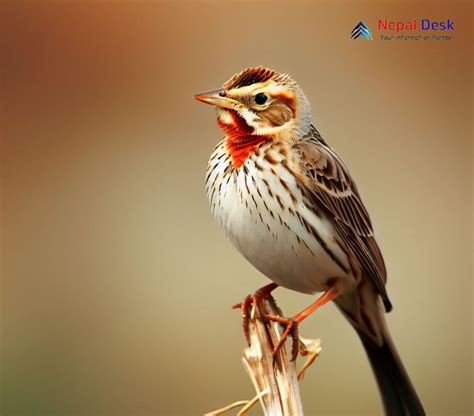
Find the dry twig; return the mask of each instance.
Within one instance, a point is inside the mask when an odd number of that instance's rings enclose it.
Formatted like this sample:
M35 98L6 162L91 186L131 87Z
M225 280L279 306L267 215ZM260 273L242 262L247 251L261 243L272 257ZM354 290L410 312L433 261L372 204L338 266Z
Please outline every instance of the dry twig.
M269 314L279 316L283 316L271 295L263 306L265 310L261 310L253 304L249 317L250 346L243 351L243 362L257 393L253 400L236 402L223 408L206 414L208 416L222 415L226 412L239 406L244 406L237 415L244 415L259 400L266 416L297 416L304 415L299 391L298 381L302 380L306 371L313 363L320 353L320 339L312 340L298 337L300 355L308 357L301 370L297 373L295 361L291 362L291 352L287 342L274 356L273 352L274 346L278 344L282 333L280 324L263 319L261 315Z

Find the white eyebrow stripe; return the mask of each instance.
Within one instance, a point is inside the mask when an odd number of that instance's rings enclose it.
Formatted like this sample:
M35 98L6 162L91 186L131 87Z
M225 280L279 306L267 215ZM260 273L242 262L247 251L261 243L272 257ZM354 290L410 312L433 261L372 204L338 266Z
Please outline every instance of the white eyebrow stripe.
M269 81L261 83L256 83L249 86L239 88L235 88L227 91L227 95L232 98L237 98L239 97L256 95L257 93L262 92L266 93L270 95L278 95L284 93L289 93L288 88L282 85L277 84L273 80L269 80Z
M259 89L264 88L270 83L268 81L264 83L256 83L249 86L231 89L227 91L227 95L231 97L236 97L247 96L252 95L255 91Z

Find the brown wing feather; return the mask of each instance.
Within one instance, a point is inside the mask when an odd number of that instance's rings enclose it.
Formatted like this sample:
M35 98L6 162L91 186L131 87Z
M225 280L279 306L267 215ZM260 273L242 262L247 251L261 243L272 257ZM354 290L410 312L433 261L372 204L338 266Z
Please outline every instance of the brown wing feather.
M320 136L316 129L312 126L309 136L293 145L293 149L300 155L299 159L306 186L309 190L311 199L325 207L328 213L332 217L337 231L358 260L363 268L372 279L383 300L387 312L392 308L385 286L387 273L381 252L373 236L373 230L370 218L347 168L342 161Z

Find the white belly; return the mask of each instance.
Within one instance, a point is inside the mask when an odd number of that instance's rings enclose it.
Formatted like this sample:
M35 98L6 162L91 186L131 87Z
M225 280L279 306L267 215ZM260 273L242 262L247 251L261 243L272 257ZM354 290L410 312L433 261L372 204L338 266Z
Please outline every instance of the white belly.
M251 155L242 167L231 172L229 161L224 156L219 160L211 160L208 170L208 195L213 213L218 222L223 226L229 239L234 245L255 267L278 285L303 293L313 293L327 290L327 282L334 278L344 279L348 282L353 280L348 273L350 269L347 256L337 242L335 233L331 224L327 219L318 216L304 204L304 198L293 177L281 164L273 165L262 159ZM256 161L261 168L257 170ZM271 174L271 168L277 175Z

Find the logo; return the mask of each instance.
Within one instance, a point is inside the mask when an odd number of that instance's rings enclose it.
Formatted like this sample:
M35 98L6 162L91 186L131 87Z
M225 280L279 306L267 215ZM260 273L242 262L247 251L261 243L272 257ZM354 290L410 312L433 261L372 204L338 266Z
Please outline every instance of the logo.
M441 31L454 30L454 22L449 19L440 21L435 21L427 19L421 19L421 28L418 24L417 18L405 21L393 21L386 19L378 19L378 30L399 32L402 31L417 31L419 28L423 31Z
M351 38L355 40L356 39L360 37L362 37L366 39L367 40L372 40L372 33L369 27L362 21L360 21L354 28L351 33Z
M411 18L399 20L394 20L378 18L376 22L371 22L372 28L374 28L375 38L382 41L450 41L456 39L455 23L451 18L437 19L438 20L423 18L411 17ZM361 38L368 40L374 40L372 32L368 25L362 20L353 28L351 35L351 39L355 40Z

